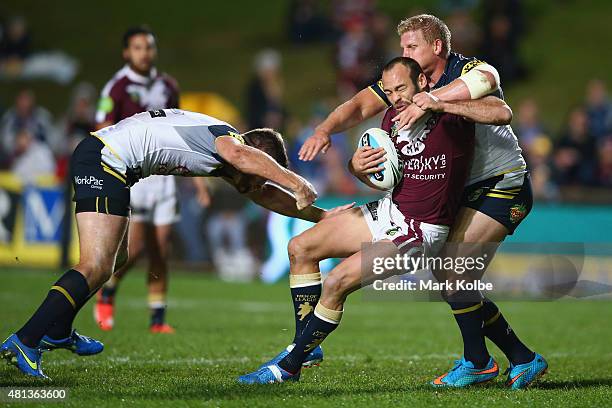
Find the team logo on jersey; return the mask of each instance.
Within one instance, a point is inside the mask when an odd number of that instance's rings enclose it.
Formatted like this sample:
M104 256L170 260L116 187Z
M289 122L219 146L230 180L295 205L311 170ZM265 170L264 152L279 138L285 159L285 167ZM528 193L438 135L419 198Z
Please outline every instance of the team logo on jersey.
M400 227L396 226L395 226L386 231L385 235L389 236L393 236L400 231Z
M474 59L463 66L461 73L461 75L464 75L475 67L479 65L486 64L486 62L476 59Z
M527 211L526 206L523 204L516 204L510 208L510 218L511 222L516 224L517 223L523 219L526 215Z
M162 117L166 117L166 114L163 109L158 109L156 110L152 110L148 111L148 112L152 118Z
M476 201L481 196L484 191L484 189L480 188L476 190L475 190L468 195L468 201L471 202Z
M157 80L150 87L138 84L131 84L126 87L126 91L130 96L134 102L142 106L147 109L159 108L168 105L168 92L163 81Z
M418 122L409 130L398 131L397 133L396 144L401 145L400 149L398 145L398 148L404 156L415 156L421 154L425 149L425 141L433 128L437 125L440 114L431 114L426 120L424 124Z

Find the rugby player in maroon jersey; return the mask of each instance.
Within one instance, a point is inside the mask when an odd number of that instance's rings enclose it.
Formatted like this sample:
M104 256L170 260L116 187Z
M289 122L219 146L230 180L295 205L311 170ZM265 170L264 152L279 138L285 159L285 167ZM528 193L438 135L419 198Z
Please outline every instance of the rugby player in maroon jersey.
M132 187L131 196L131 215L129 231L129 258L124 267L117 271L101 289L94 307L94 319L101 329L107 331L113 328L115 320L114 302L122 279L141 256L146 255L148 262L148 304L150 312L150 331L154 333L171 334L175 329L165 321L168 287L168 255L170 247L170 238L173 224L179 219L177 189L175 177L155 175L141 181ZM158 70L155 66L157 55L156 39L153 32L145 26L138 26L127 29L123 37L123 48L122 55L126 63L103 88L96 117L99 129L116 123L123 119L144 111L167 108L179 108L179 89L177 81L171 76ZM194 178L193 182L199 203L204 206L208 205L210 198L204 181L200 178Z
M403 178L390 194L379 200L360 207L346 210L323 221L291 240L288 248L291 268L290 283L295 312L296 330L293 343L273 359L263 365L256 371L238 378L241 383L268 383L299 379L301 367L322 360L321 342L339 325L347 295L381 277L364 268L373 257L394 257L401 252L412 251L434 256L445 242L459 206L461 194L469 171L474 150L474 122L502 124L510 122L512 114L508 106L499 98L480 101L438 103L413 129L393 134L399 157L404 161ZM390 61L383 70L384 91L393 104L382 125L392 131L390 117L410 105L416 93L428 90L427 79L417 62L409 58L399 57ZM385 160L380 149L362 148L354 154L349 167L352 173L368 184L367 174L381 170L377 166ZM346 258L333 269L322 284L318 265L321 260L335 257ZM361 151L371 149L370 160L361 161ZM372 242L371 246L361 247L365 242ZM418 165L428 161L428 166Z
M464 251L457 256L472 256L468 252L475 249L486 251L489 262L493 259L498 246L508 235L512 235L531 210L533 200L529 173L516 137L510 125L500 126L476 123L476 142L474 162L464 190L461 205L448 239L459 250ZM499 76L495 68L483 61L453 52L451 48L451 32L445 23L434 15L420 14L401 20L397 28L403 55L417 60L428 78L431 92L422 92L414 95L412 102L393 119L399 129L412 127L436 102L434 96L442 101L487 99L494 95L504 99ZM453 294L442 291L443 297L448 301L462 335L464 358L458 360L452 370L438 377L431 383L435 386L465 387L480 381L480 375L490 358L484 338L491 340L505 355L509 362L507 385L514 389L526 388L547 370L548 365L545 359L522 342L494 302L481 293L477 301L472 298L473 305L461 309L451 298ZM392 105L379 85L373 84L336 108L304 143L299 153L301 160L313 160L319 152L325 153L331 144L330 135L353 127ZM480 331L473 330L474 326L482 326ZM446 276L452 275L453 271L447 271Z

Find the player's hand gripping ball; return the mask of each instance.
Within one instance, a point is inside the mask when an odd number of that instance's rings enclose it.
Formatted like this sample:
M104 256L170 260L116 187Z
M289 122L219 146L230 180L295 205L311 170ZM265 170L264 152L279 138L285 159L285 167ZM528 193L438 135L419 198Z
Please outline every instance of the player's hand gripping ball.
M373 148L377 148L382 147L386 153L386 160L381 165L383 170L368 176L371 183L378 188L382 190L391 190L401 181L403 172L402 162L400 161L394 144L387 132L379 128L371 128L364 132L360 138L358 144L358 148L369 146Z

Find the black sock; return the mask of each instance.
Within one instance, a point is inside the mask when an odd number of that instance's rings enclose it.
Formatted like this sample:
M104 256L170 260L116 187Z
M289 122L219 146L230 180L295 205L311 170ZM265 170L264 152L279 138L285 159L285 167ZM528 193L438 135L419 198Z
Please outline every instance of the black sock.
M321 277L320 273L300 275L290 275L290 280L291 294L294 307L295 331L293 342L294 344L303 331L306 325L313 315L314 310L320 297L322 288Z
M113 304L115 293L116 295L117 286L107 286L105 283L100 290L101 292L101 303L108 304Z
M485 367L490 358L486 345L484 335L482 331L483 324L482 307L482 302L468 301L455 301L451 298L447 300L451 308L462 335L464 346L464 358L468 361L472 362L475 368L481 368ZM455 294L454 298L458 298Z
M88 297L90 292L86 279L81 273L75 270L71 269L64 274L52 287L44 301L24 326L16 333L19 339L28 347L38 347L40 341L57 319L65 315L71 315L83 305Z
M58 318L48 331L46 335L55 340L60 340L68 338L71 335L73 326L74 320L79 312L86 303L95 295L96 291L93 291L86 299L81 306L77 309L73 309L70 313L66 313Z
M336 329L340 321L343 312L327 309L319 303L316 307L313 315L308 322L301 335L298 337L292 350L284 359L279 362L279 366L286 371L294 374L300 371L303 362L308 354L321 343L332 331Z
M487 337L503 352L512 364L517 365L526 363L534 359L535 353L528 348L524 343L522 343L499 310L497 306L490 299L485 299L483 306L483 318L484 322L483 333Z
M154 325L160 325L164 324L165 318L166 306L162 306L158 307L154 307L150 309L151 311L151 326Z

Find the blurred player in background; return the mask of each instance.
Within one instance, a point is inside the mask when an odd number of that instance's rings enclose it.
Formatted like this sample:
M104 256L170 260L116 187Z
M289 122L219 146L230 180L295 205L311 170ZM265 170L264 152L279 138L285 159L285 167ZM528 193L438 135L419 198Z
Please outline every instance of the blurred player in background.
M533 200L528 170L516 137L509 125L503 126L477 124L475 158L463 195L461 207L448 239L450 243L494 244L488 246L495 247L514 231L531 210ZM447 101L478 99L492 94L504 99L496 69L482 61L451 52L451 34L445 23L434 15L422 14L400 21L398 28L403 55L417 61L430 81L431 94L424 92L413 96L413 102L393 119L397 130L408 128L418 122L437 99ZM433 380L432 385L440 387L463 387L483 381L489 375L485 368L490 359L485 340L485 336L495 343L509 359L507 384L513 388L524 388L545 372L548 365L542 356L532 351L519 339L494 302L478 293L441 293L451 308L464 342L464 354L451 370ZM336 108L316 129L314 133L304 144L299 153L300 159L308 161L314 159L319 152L325 152L331 144L330 135L343 131L381 112L391 105L379 82L361 91L348 101ZM487 259L493 259L493 249Z
M100 291L94 310L94 318L102 330L112 330L114 323L114 299L121 279L145 251L148 259L148 303L151 315L150 330L154 333L173 333L174 329L165 322L166 302L168 287L168 268L167 261L172 224L179 220L176 182L172 176L155 175L137 183L131 190L131 207L132 211L129 230L129 250L130 258L124 267L115 273ZM123 55L126 65L116 73L103 89L96 118L98 129L114 124L134 114L148 110L179 107L179 92L177 82L167 74L158 72L154 64L157 54L156 40L152 31L145 26L128 28L123 37ZM208 192L202 181L195 182L200 203L208 203Z

